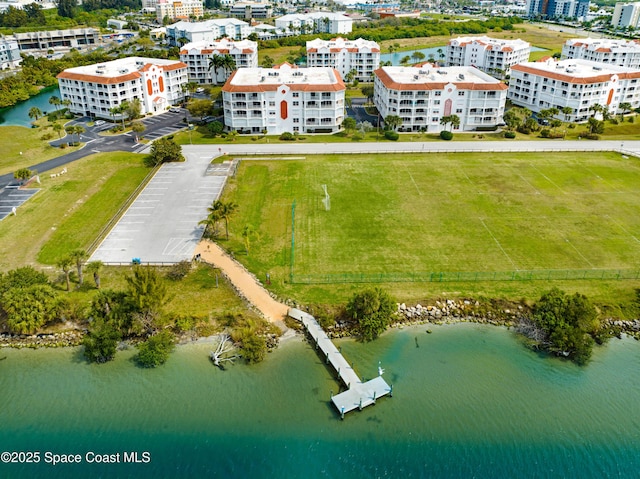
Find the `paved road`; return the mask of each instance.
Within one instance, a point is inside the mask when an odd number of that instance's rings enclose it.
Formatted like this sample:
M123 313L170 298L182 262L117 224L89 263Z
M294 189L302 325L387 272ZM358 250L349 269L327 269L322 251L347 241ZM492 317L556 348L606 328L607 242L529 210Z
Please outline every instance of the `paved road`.
M52 170L60 169L69 163L89 155L100 152L125 151L140 152L146 149L148 145L136 143L134 135L130 132L119 135L105 136L99 134L114 126L109 122L96 126L87 126L92 120L86 117L70 121L64 126L79 125L85 127L85 132L80 137L80 141L86 144L81 149L71 152L41 163L29 166L28 168L42 173ZM168 112L141 119L146 128L142 135L148 139L155 139L175 132L185 128L186 124L183 120L189 114L182 108L179 113ZM14 182L12 173L0 176L0 190ZM62 143L67 143L71 141L71 137L67 136L49 143L53 146L58 146Z

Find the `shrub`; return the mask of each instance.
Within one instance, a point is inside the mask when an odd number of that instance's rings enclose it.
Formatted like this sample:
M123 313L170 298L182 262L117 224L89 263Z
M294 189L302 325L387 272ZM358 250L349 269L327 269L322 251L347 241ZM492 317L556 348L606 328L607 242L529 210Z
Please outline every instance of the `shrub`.
M184 260L179 262L172 265L166 275L168 279L175 281L181 280L191 271L192 265L191 261L187 260Z
M627 119L628 122L630 123L634 123L635 117L633 116L629 116Z
M135 358L140 366L150 368L164 364L175 347L173 334L169 330L165 330L152 336L146 341L140 344L138 353Z
M387 130L386 132L385 130L384 137L387 139L393 141L397 141L399 138L399 134L395 131L391 130Z
M450 140L453 138L453 133L449 131L445 130L444 130L440 132L440 137L441 139L449 141Z
M516 138L516 133L511 131L508 131L504 133L504 137L509 139L513 139Z
M620 124L619 123L619 122L617 118L613 117L612 116L609 120L610 123L614 125Z
M551 134L550 130L548 129L542 129L540 132L540 136L543 138L549 138Z
M288 132L284 132L280 135L279 139L283 141L295 141L295 139L296 139L292 133Z
M358 328L360 336L364 341L370 341L376 338L380 334L385 331L396 308L396 304L389 294L380 288L374 287L363 291L354 295L349 301L346 307L346 311L349 317L358 322Z

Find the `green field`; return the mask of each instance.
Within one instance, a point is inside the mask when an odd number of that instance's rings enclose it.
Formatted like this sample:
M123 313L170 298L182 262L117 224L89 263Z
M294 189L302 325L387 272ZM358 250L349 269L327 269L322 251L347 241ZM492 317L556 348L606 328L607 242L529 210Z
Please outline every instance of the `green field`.
M242 258L256 274L268 271L284 283L289 281L291 262L291 204L296 201L294 262L293 269L295 282L323 283L329 275L359 275L394 274L401 280L410 279L410 274L432 272L511 272L535 270L628 270L637 268L640 262L640 215L636 214L640 196L640 161L615 154L554 154L481 155L470 154L367 157L358 155L310 157L303 161L244 161L227 195L241 206L231 225L233 236L228 246L242 257L244 250L240 231L247 223L259 230L259 238L252 241L249 256ZM323 184L327 185L331 206L328 212L323 205Z

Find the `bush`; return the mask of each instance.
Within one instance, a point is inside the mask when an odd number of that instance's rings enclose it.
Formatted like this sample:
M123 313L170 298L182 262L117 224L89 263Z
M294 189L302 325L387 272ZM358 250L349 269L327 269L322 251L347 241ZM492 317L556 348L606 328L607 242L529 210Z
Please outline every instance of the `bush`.
M509 139L513 139L516 138L516 133L511 131L508 131L504 133L504 137Z
M140 366L150 368L164 364L175 347L173 334L169 330L165 330L152 336L146 341L139 345L139 351L135 358Z
M395 131L391 130L387 130L386 132L385 130L384 137L387 139L393 141L397 141L399 138L399 134Z
M283 141L295 141L295 139L296 139L292 133L288 132L284 132L280 135L279 139Z
M83 344L85 348L84 353L85 358L90 362L103 363L110 361L115 357L118 341L122 338L115 325L101 319L94 322L89 333L83 338Z
M364 341L369 341L374 339L380 334L385 331L389 323L391 317L396 310L396 304L389 294L380 288L374 287L363 291L354 295L349 301L346 307L346 311L349 317L358 322L358 328L360 336Z
M450 140L453 138L453 133L449 131L445 130L444 130L440 132L440 137L441 139L449 141Z
M191 271L192 265L191 261L187 260L184 260L179 262L172 265L166 275L168 279L175 281L181 280Z
M540 136L543 138L549 138L551 134L550 130L548 129L542 129L540 132Z

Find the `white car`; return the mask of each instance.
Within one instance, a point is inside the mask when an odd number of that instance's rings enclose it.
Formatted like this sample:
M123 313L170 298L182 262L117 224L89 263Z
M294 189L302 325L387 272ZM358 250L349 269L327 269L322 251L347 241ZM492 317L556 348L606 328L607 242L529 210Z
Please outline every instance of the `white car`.
M200 87L201 88L198 88L194 91L197 93L202 93L204 92L204 88Z
M94 122L94 126L100 126L105 124L105 121L103 120L98 120Z

